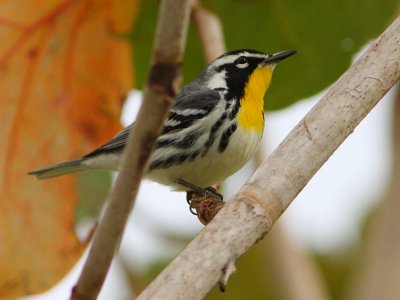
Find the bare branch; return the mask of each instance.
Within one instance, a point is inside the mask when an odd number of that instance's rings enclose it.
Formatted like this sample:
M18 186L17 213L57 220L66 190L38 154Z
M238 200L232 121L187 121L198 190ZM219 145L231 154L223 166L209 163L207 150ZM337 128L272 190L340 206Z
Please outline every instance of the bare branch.
M369 48L363 56L349 68L320 101L292 131L276 150L266 159L237 195L235 195L205 228L149 286L137 299L201 299L221 277L227 265L236 260L269 231L273 224L317 171L361 121L386 93L400 79L400 16Z
M192 14L192 18L196 27L199 36L203 51L204 60L208 63L225 52L225 45L221 22L218 17L209 11L197 4L193 7Z
M144 99L133 132L129 137L127 146L124 151L118 177L113 190L110 196L103 216L94 236L93 242L86 262L77 284L74 288L71 296L72 300L83 299L96 299L104 281L114 255L118 247L129 215L134 202L145 166L168 110L173 101L180 82L180 67L192 2L191 0L163 0L161 4L159 18L155 40L152 61L152 67L144 94Z

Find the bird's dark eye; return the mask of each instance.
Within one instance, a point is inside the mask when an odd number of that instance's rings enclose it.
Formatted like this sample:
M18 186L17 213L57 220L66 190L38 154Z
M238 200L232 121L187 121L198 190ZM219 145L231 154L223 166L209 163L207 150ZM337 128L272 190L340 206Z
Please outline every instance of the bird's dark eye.
M249 66L249 64L247 58L248 57L242 56L238 58L237 58L234 62L237 68L243 69Z
M247 62L247 58L245 56L241 56L235 60L235 62L236 64L245 63Z

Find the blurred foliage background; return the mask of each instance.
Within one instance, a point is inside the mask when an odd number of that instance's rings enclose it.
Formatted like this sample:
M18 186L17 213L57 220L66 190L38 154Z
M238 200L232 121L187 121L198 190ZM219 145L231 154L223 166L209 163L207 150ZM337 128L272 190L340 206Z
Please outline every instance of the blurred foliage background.
M295 64L282 64L274 76L274 83L268 92L268 100L265 107L269 110L280 109L297 101L315 94L325 88L340 76L349 65L354 54L369 41L377 36L390 24L399 8L399 2L395 0L369 0L365 1L359 0L344 1L338 0L321 1L313 0L304 2L292 0L277 1L273 0L225 0L215 1L208 0L200 2L203 6L216 14L222 22L227 50L246 48L256 49L269 53L273 53L288 49L295 49L299 51ZM147 77L152 43L158 11L158 0L142 1L138 19L131 36L134 47L134 56L136 80L135 86L140 89ZM183 69L185 82L189 82L195 78L203 67L202 52L195 30L191 25L188 38Z
M221 19L227 49L252 48L271 53L294 48L299 52L290 64L281 64L275 75L265 103L267 110L278 110L289 106L300 100L314 95L329 87L349 66L354 55L369 42L380 34L398 15L400 4L399 0L310 0L306 1L286 0L203 0L198 3ZM376 208L365 222L363 239L338 252L323 254L299 248L287 238L280 227L276 226L268 236L249 251L237 264L238 271L229 281L226 293L220 293L216 287L207 295L206 299L266 299L289 300L294 299L323 300L327 299L372 300L375 295L370 296L349 292L357 272L356 267L362 258L364 249L370 247L367 241L372 227L378 228L372 220L379 220L380 209ZM131 31L118 34L121 39L128 40L132 46L134 87L139 90L143 88L149 69L150 56L160 0L142 0ZM80 203L75 215L78 223L96 219L111 184L111 174L105 173L77 175ZM136 269L134 265L123 261L124 272L129 280L130 288L135 295L146 287L168 263L193 237L185 235L177 236L156 231L159 237L175 247L176 251L155 260L144 269ZM189 82L195 78L204 66L203 51L193 24L189 30L183 67L184 83ZM393 157L394 170L389 188L400 186L398 172L399 158ZM400 238L399 228L394 227L394 233L390 237L394 246ZM388 229L383 224L374 234L380 236ZM398 294L378 299L398 299ZM389 214L382 219L389 220L397 217ZM379 255L390 257L390 252L383 252ZM395 261L388 261L382 268L389 266ZM389 208L388 212L397 213L397 209ZM382 244L382 240L375 242L373 237L371 243ZM303 289L310 295L304 299ZM394 136L399 133L394 126ZM388 246L394 251L399 248ZM400 273L397 282L400 287ZM297 278L291 281L291 274Z
M330 86L349 66L354 55L369 42L380 34L393 20L399 12L400 4L398 0L355 0L347 1L337 0L321 1L315 0L305 1L286 0L282 1L270 0L222 0L218 1L204 0L200 4L219 17L222 23L227 49L253 48L272 53L288 49L295 49L299 51L294 63L281 65L275 75L265 103L267 110L280 110L300 100L316 94ZM290 243L285 246L290 251L300 251L300 260L306 260L317 278L311 285L308 297L293 293L286 277L284 263L279 257L283 252L276 249L277 239L285 239L281 229L277 228L239 260L237 267L238 271L230 280L226 293L220 293L217 286L207 295L206 299L334 299L353 299L349 292L361 251L366 245L365 239L335 253L305 253ZM147 77L153 38L158 12L159 1L148 0L141 2L139 15L129 38L132 42L134 51L135 88L141 89ZM203 53L196 30L192 24L189 31L183 69L185 83L192 81L204 66ZM135 294L144 288L168 263L173 256L155 261L145 272L137 272L128 266L126 270ZM162 239L168 239L180 248L189 242L192 237L182 236L171 236L167 235ZM365 221L365 232L369 232L370 219ZM315 288L316 281L319 285L315 294L311 290Z

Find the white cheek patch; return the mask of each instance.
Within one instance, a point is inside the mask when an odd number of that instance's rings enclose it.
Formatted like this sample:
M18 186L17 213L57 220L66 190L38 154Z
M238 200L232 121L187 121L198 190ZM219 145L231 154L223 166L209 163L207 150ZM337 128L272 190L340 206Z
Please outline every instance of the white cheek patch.
M223 71L215 74L211 76L207 83L207 87L211 89L220 88L227 88L226 81L226 72L225 70Z

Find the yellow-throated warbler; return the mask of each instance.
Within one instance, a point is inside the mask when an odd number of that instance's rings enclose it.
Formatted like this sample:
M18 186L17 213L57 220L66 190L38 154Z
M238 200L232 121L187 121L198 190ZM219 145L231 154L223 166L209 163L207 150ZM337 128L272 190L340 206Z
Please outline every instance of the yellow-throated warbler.
M170 109L168 117L164 124L163 131L156 141L155 149L149 160L146 170L145 177L153 181L181 190L192 190L191 186L205 188L227 178L241 168L253 155L261 139L264 125L264 95L270 83L273 70L278 62L297 52L290 50L270 55L254 50L237 50L223 54L208 65L196 79L182 88L176 99L175 105ZM80 159L69 161L35 170L29 173L43 179L90 169L100 169L117 170L122 150L126 144L128 135L134 125L133 123L108 142Z

